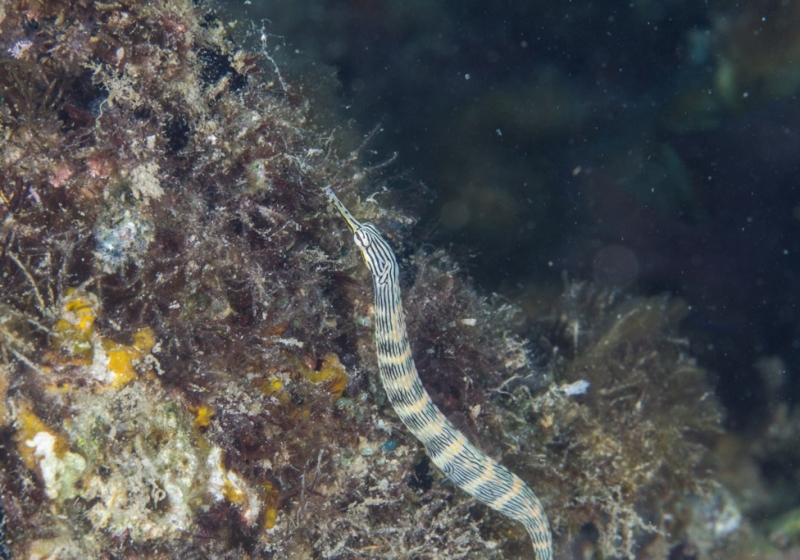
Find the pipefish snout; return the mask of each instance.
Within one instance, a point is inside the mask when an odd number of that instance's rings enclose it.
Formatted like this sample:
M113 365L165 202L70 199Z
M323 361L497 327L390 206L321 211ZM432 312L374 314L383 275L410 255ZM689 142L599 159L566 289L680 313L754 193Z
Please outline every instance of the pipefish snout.
M438 409L421 383L411 352L406 329L399 284L399 266L390 246L373 224L358 222L328 187L326 194L352 231L355 242L372 275L374 291L377 357L381 381L394 409L404 424L424 446L432 462L452 481L464 491L495 510L523 524L530 535L537 560L552 560L552 536L544 509L532 490L517 476L472 445Z

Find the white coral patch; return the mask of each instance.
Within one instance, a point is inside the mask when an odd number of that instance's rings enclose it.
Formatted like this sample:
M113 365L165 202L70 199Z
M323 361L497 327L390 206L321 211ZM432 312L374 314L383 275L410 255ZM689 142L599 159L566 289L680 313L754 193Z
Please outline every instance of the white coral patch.
M131 190L134 196L137 200L142 199L145 203L150 199L158 199L164 192L161 186L158 176L160 170L158 164L154 162L148 162L135 167L130 173Z
M566 384L561 386L561 388L567 397L573 396L577 396L586 394L590 385L588 381L584 380L580 380L570 384Z
M72 486L78 479L86 468L86 463L83 457L74 453L66 452L62 458L58 457L55 451L56 437L49 433L43 431L36 434L32 439L25 442L28 447L34 448L34 457L37 459L41 475L45 485L45 492L50 499L67 498L72 495Z
M209 455L207 460L207 464L210 469L210 474L208 482L208 490L214 497L216 501L220 501L224 499L223 490L225 483L225 472L221 465L221 449L215 446Z
M241 509L242 519L246 525L250 526L257 520L262 508L262 504L256 493L241 477L234 472L224 469L222 465L222 450L215 446L211 451L207 460L207 465L210 470L207 487L210 494L218 501L226 500L236 503Z

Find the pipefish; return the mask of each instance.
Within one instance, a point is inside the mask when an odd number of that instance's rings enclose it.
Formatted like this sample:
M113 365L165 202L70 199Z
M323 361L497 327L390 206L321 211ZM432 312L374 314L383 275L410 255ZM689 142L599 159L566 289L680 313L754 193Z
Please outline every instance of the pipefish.
M380 378L392 406L404 424L424 446L432 462L455 484L476 499L502 514L523 524L530 536L537 560L552 560L552 536L543 506L530 488L518 477L472 445L438 409L423 386L415 366L407 336L399 283L399 267L391 247L372 223L359 223L328 187L325 194L344 219L354 236L354 240L372 276L374 290L375 334Z

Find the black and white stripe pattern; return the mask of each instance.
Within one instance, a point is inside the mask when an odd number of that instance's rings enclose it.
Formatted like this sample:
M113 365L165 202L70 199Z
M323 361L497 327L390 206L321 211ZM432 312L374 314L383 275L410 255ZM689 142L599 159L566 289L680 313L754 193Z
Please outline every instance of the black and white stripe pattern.
M402 421L417 439L422 442L433 463L451 480L470 495L503 514L522 523L530 535L537 560L552 560L552 539L547 518L541 503L527 485L507 469L474 447L439 411L422 385L413 361L407 335L399 285L399 267L391 248L373 224L357 222L331 190L327 189L326 194L353 232L355 241L372 275L374 287L377 355L381 380L392 406Z

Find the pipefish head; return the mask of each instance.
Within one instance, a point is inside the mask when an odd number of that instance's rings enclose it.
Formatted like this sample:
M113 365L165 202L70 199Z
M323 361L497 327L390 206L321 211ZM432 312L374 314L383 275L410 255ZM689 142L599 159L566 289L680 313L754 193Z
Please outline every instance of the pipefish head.
M327 187L326 194L330 201L342 216L353 234L355 243L359 249L364 260L374 277L382 282L387 280L389 271L396 270L395 259L390 247L373 224L366 222L362 223L355 219L352 215L336 196L331 189Z

